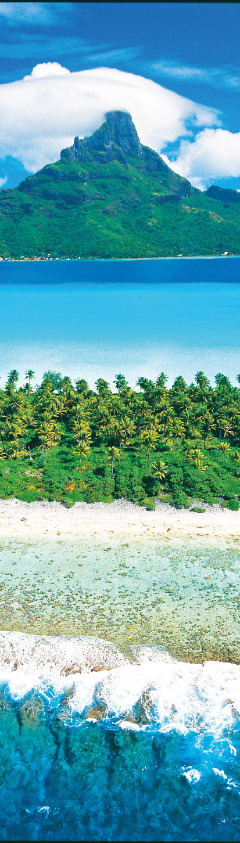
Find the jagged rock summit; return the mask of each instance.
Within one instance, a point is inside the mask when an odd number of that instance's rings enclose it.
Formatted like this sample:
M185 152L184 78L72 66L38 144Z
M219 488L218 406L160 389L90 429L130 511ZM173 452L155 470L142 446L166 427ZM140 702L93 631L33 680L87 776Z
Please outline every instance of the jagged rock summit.
M70 161L86 162L94 156L95 160L105 162L116 160L128 167L128 158L137 159L144 171L149 172L159 170L166 172L170 172L168 167L157 153L140 143L136 128L129 113L121 111L111 111L106 114L106 120L102 125L91 137L83 139L75 138L73 146L61 151L61 161Z

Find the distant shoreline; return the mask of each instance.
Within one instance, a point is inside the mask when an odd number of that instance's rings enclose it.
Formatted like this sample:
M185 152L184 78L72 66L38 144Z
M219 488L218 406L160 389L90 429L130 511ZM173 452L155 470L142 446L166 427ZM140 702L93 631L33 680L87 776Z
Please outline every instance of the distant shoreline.
M10 263L14 262L19 263L27 263L25 262L34 263L67 262L86 263L93 262L104 263L108 262L110 263L119 262L123 263L127 262L160 261L173 261L177 260L181 261L190 260L197 260L236 259L240 259L240 254L238 255L199 255L177 256L142 257L136 258L98 258L94 257L90 258L32 258L16 259L12 258L6 259L0 258L0 263Z

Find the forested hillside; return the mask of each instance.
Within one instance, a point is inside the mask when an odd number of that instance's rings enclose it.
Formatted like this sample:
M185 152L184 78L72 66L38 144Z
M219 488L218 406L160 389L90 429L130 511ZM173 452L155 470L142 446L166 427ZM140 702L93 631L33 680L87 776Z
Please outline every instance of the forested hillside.
M0 191L0 256L4 258L38 257L87 258L133 258L185 255L211 255L225 253L240 254L240 205L237 192L212 188L203 193L193 188L190 183L173 172L157 153L141 145L130 116L122 112L110 112L104 124L91 138L83 140L75 139L73 147L62 151L60 161L46 166L35 175L26 179L15 189Z

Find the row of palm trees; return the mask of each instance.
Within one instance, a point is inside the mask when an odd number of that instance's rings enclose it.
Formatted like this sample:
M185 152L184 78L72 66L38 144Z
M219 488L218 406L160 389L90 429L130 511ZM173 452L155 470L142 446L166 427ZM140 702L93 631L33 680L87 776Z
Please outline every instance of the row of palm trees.
M113 476L115 461L121 462L124 451L143 450L148 460L152 453L164 447L165 452L174 450L177 456L182 453L203 473L205 469L206 453L217 450L224 461L233 450L236 463L240 462L238 450L240 443L240 387L233 387L226 376L218 374L215 379L215 387L211 386L203 372L198 372L193 383L189 387L181 376L176 378L172 387L167 389L167 376L162 372L155 382L143 377L139 377L136 391L131 388L122 374L115 377L115 391L111 390L108 383L100 377L96 383L96 390L91 390L84 379L78 379L74 385L69 377L62 377L59 373L45 372L40 386L33 387L34 371L28 369L24 386L18 386L19 375L15 369L10 372L5 387L0 390L0 459L30 456L32 452L41 451L43 459L46 451L64 443L68 447L76 450L81 468L92 447L104 446L107 450ZM159 484L164 478L165 464L163 459L155 461L155 471Z

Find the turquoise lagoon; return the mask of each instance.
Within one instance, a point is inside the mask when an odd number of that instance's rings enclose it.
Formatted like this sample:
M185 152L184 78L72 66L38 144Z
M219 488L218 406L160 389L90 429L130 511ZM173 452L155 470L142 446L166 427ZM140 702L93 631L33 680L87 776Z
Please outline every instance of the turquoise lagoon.
M240 540L210 538L170 539L150 535L145 540L114 536L114 532L103 541L93 534L82 539L63 536L0 540L0 840L113 840L152 841L239 840L240 834ZM155 378L163 369L171 380L181 372L189 382L201 368L212 381L219 370L234 381L240 370L239 306L240 302L239 259L112 262L1 263L0 270L1 336L0 344L2 384L11 368L17 368L23 381L26 368L34 368L37 382L48 368L75 377L85 376L92 387L99 375L112 382L116 373L122 372L134 387L139 374Z
M11 368L17 368L23 382L26 369L33 368L38 383L44 371L51 369L73 377L85 377L92 389L97 378L102 376L112 384L116 374L122 372L134 387L140 374L155 379L161 370L168 374L169 384L181 373L189 383L201 368L213 383L215 374L220 371L230 377L233 383L240 370L240 343L239 320L240 292L240 258L205 259L173 259L145 261L104 261L1 262L0 267L0 305L1 309L0 368L2 384Z

